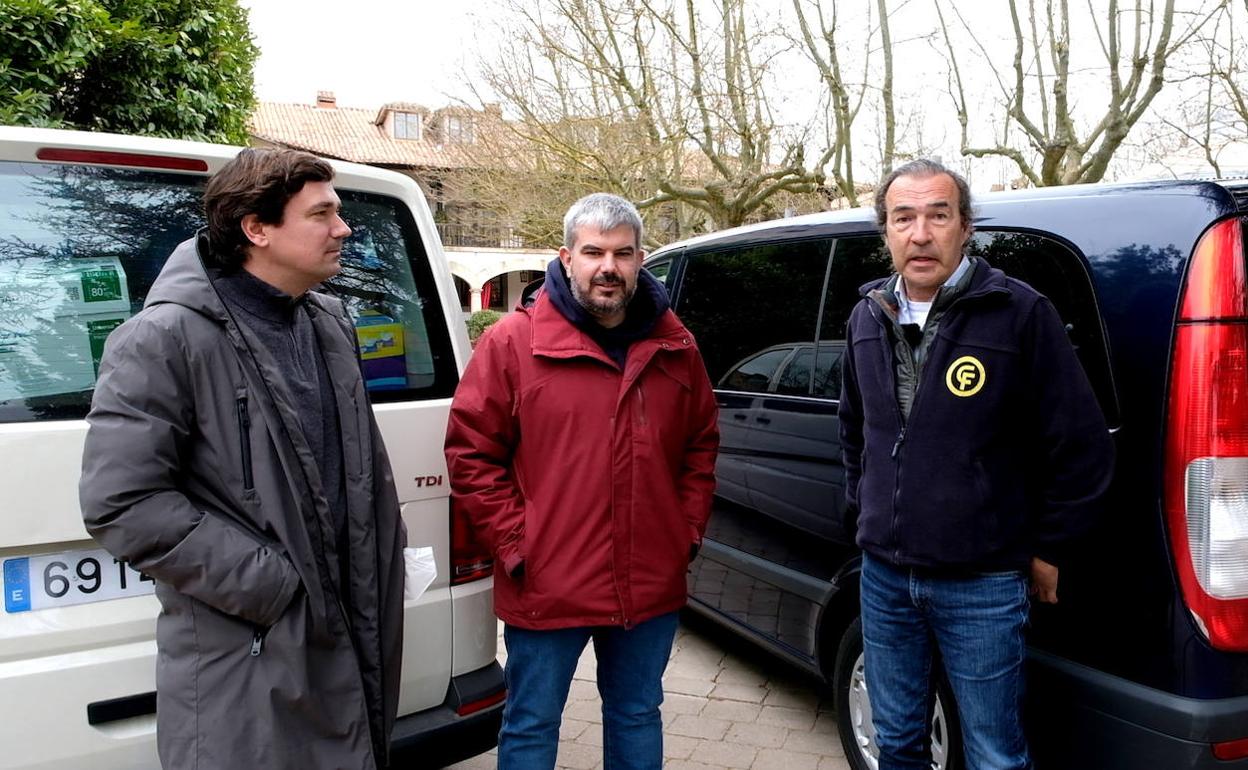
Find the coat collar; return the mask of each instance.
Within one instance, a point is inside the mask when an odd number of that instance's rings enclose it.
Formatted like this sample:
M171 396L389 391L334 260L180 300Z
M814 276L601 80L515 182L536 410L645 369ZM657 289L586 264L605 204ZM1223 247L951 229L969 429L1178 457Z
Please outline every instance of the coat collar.
M614 364L597 343L565 317L553 304L545 291L540 291L530 305L516 310L529 316L532 330L532 351L535 356L561 358L590 357L616 369ZM635 360L647 361L657 352L663 350L678 350L694 347L693 337L669 308L663 312L648 336L634 343L630 348L625 369L631 371Z

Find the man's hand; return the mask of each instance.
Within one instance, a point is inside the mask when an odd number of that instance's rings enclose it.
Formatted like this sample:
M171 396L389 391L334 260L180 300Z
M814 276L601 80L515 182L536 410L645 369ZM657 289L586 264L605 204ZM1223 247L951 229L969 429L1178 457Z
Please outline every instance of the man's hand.
M1059 568L1044 561L1033 557L1031 564L1031 580L1030 593L1042 602L1054 604L1058 602L1057 590L1059 577Z

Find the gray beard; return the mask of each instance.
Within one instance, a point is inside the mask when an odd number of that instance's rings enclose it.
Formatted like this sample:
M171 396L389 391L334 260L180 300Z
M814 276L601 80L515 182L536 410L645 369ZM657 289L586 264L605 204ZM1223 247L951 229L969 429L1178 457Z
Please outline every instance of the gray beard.
M596 317L604 317L612 315L625 309L631 300L636 290L636 284L630 289L624 288L619 300L615 301L607 300L598 301L582 293L578 284L575 280L570 277L568 281L573 297L577 303L589 313Z

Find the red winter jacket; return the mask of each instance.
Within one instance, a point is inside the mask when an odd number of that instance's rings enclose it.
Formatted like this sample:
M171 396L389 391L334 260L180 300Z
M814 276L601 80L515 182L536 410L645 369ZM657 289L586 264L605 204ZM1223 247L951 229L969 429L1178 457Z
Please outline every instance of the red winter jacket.
M706 370L692 336L670 310L665 311L648 337L630 345L623 371L583 332L567 320L543 291L534 303L502 319L480 339L454 398L445 447L456 515L468 515L478 538L495 553L495 611L504 622L532 630L606 624L630 627L685 605L686 573L692 546L699 545L710 513L718 439L717 410Z

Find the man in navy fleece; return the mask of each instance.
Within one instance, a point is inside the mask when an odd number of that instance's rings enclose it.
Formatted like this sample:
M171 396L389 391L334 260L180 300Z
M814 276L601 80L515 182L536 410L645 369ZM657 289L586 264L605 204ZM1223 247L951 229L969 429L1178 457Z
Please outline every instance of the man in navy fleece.
M972 231L972 205L966 180L938 163L919 159L894 170L876 190L876 212L896 273L867 285L850 317L840 413L850 525L863 552L861 603L866 673L882 770L929 769L928 720L933 653L938 649L958 706L968 769L1012 770L1032 767L1019 715L1030 594L1042 602L1057 602L1060 569L1071 540L1089 527L1112 474L1113 446L1097 401L1052 304L1035 290L963 251Z

